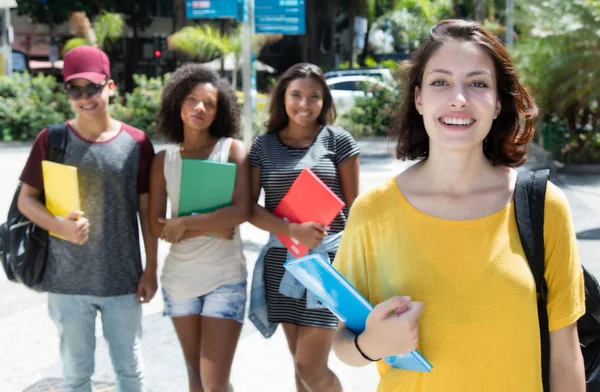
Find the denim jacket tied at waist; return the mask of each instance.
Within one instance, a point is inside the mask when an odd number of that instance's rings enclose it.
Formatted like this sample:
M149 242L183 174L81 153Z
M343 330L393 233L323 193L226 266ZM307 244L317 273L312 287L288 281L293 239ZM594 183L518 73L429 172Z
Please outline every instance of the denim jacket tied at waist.
M272 336L279 324L269 322L268 317L268 311L266 299L266 289L264 275L264 259L269 249L276 247L281 248L286 248L275 235L271 234L267 243L262 249L259 255L255 265L252 278L250 298L249 319L266 339ZM293 298L302 299L306 292L307 299L306 309L318 309L324 307L311 292L307 293L305 288L294 277L290 272L286 270L280 284L279 291L282 295ZM319 254L326 260L330 259L328 253L335 253L339 245L343 231L335 234L327 236L316 248L309 250L308 254ZM296 259L288 250L287 255L287 260Z

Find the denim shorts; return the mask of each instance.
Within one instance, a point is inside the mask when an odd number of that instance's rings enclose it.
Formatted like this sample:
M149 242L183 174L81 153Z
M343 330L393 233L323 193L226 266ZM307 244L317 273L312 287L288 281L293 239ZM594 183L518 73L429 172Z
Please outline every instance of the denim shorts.
M199 297L187 298L181 298L170 296L163 288L164 308L163 315L173 317L180 317L198 314L203 316L226 319L231 319L243 323L245 313L247 293L247 281L224 285L219 287L213 291Z

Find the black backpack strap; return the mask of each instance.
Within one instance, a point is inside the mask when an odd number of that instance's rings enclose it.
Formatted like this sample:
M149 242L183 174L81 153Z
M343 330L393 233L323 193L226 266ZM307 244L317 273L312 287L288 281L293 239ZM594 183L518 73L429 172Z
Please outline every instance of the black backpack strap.
M53 124L48 127L49 133L49 151L48 160L61 163L64 161L64 154L66 150L67 142L68 138L67 131L67 126L66 122L61 124Z
M546 305L548 290L544 275L545 261L544 244L544 215L545 199L549 170L545 169L534 172L519 172L514 195L516 220L522 246L524 251L535 281L538 298L537 302L542 360L542 376L544 391L550 392L550 379L549 375L550 367L550 341L548 315Z

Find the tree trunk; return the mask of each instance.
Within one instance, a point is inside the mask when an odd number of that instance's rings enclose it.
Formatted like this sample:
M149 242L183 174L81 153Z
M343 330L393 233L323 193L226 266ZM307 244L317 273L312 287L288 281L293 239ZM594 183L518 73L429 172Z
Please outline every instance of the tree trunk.
M225 53L221 53L221 57L220 72L222 77L226 77L225 68L226 55ZM225 18L220 21L220 32L222 36L226 36L228 32L227 29L226 22ZM235 86L234 84L234 88L235 90Z
M340 10L340 5L339 1L328 1L329 4L327 16L327 22L326 22L330 29L329 42L329 49L327 53L325 64L329 67L336 67L336 56L337 52L336 41L337 30L336 25L336 18Z
M372 23L368 22L366 34L365 35L363 49L358 59L359 65L361 66L365 66L365 62L368 54L369 54L369 47L368 43L370 34L370 30L372 25Z
M173 0L173 33L177 32L182 28L186 26L186 16L185 12L186 4L186 0Z
M306 0L306 25L305 48L305 61L313 63L318 63L319 51L320 44L319 13L318 4L317 0Z
M480 23L483 22L483 16L484 4L485 0L476 0L475 5L475 20Z
M126 39L127 45L127 50L125 54L125 91L131 92L134 88L133 74L134 74L137 62L137 57L139 33L138 31L139 19L139 5L135 4L133 8L133 11L131 15L131 26L133 30L133 37L130 39Z
M462 18L462 14L460 6L460 1L458 0L452 0L452 4L455 15L455 18Z
M349 67L350 69L354 68L354 48L355 28L354 21L356 14L357 0L351 0L348 12L348 48L347 57L350 65Z

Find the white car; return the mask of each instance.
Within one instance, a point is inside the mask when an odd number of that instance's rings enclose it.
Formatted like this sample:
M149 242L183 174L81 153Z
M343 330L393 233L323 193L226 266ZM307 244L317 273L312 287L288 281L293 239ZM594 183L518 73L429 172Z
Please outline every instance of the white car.
M336 77L361 75L373 77L382 81L385 83L394 83L394 77L391 70L387 68L355 68L353 69L340 69L329 71L325 73L325 78L327 79Z
M326 82L330 88L334 103L335 103L337 112L342 115L354 106L356 98L369 96L371 91L378 88L386 89L390 91L394 91L394 88L378 79L370 76L362 75L352 75L348 76L344 76L334 77L326 79Z

